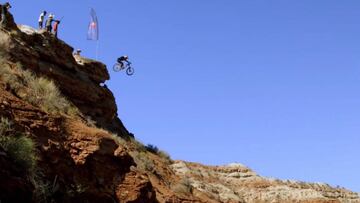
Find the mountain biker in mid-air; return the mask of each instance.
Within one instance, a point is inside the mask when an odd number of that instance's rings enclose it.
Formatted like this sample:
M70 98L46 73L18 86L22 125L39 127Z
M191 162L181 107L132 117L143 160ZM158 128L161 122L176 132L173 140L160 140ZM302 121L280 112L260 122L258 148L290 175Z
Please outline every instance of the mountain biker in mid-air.
M131 66L131 62L128 60L128 56L127 55L123 55L125 56L122 56L117 59L117 63L113 66L113 70L116 72L120 71L124 69L126 69L126 74L129 75L129 76L134 74L134 70ZM127 64L124 64L125 63Z
M121 68L124 68L124 62L128 63L127 64L127 65L131 64L128 59L128 56L126 55L119 57L117 60L118 63L120 64Z

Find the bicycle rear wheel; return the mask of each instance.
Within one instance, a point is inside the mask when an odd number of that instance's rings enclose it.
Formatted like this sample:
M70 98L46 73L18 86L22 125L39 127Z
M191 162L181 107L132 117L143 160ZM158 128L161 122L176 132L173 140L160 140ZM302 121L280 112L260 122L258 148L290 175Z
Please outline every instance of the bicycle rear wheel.
M130 65L126 70L126 74L130 76L134 74L134 67L133 69Z
M117 63L115 65L114 63L113 70L116 72L118 72L122 70L124 68L120 65L122 64Z

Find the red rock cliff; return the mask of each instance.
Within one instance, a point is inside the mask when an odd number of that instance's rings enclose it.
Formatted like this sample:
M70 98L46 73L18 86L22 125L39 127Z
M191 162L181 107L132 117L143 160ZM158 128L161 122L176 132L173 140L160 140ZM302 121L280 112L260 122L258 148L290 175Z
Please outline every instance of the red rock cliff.
M39 32L27 26L22 26L16 27L12 20L12 16L9 13L8 28L0 30L0 53L3 58L10 62L19 63L25 68L33 70L37 74L53 80L68 99L75 104L82 113L97 122L99 126L117 133L122 136L126 136L129 134L117 115L117 108L113 94L106 86L99 85L110 79L105 65L99 62L84 58L77 57L77 62L73 56L73 48L62 41L55 38L49 33L42 31Z

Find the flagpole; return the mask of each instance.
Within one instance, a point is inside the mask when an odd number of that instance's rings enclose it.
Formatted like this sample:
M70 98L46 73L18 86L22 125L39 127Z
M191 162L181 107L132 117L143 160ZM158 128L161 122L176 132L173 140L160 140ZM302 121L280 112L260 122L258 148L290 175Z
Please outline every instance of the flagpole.
M91 20L89 24L88 31L88 40L96 40L96 48L95 59L98 60L99 56L99 34L98 19L95 10L92 8L91 7L90 14Z
M99 40L97 40L96 47L96 60L98 60L99 50Z

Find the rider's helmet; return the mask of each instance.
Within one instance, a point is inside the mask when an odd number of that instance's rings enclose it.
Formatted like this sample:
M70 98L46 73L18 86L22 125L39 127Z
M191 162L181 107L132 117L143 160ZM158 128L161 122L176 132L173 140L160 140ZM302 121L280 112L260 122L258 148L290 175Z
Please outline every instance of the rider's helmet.
M129 56L125 55L122 57L126 60L129 58L127 57Z

